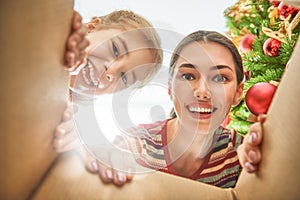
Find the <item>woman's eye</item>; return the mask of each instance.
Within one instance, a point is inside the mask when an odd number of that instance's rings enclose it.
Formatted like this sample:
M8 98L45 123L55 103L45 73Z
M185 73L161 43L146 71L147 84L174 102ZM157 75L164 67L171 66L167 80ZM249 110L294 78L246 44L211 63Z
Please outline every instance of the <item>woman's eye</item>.
M113 54L116 56L114 57L119 57L120 54L119 51L118 47L115 42L112 42L112 46Z
M187 80L194 80L195 78L196 77L192 74L188 73L186 74L182 74L181 77L182 79Z
M127 85L127 80L128 82L127 77L127 76L125 72L121 72L121 79L124 84Z
M216 82L226 82L228 80L225 76L221 75L217 75L212 79Z

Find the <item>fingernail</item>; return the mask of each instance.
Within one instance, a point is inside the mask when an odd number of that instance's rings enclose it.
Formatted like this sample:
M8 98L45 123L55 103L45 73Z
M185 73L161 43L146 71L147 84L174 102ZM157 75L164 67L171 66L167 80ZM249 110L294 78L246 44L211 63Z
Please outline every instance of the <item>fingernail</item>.
M91 164L92 170L95 172L99 171L97 170L99 169L97 164L96 161L92 161Z
M112 175L112 171L110 169L106 169L106 171L105 172L108 179L112 179L113 178Z
M254 170L254 168L252 164L248 162L246 162L245 165L246 170L249 172L255 171Z
M250 139L250 141L252 144L256 142L257 138L257 134L255 132L251 132Z
M117 177L120 182L124 182L125 180L125 175L121 172L117 172Z
M250 150L248 154L249 158L251 162L255 162L256 160L256 155L255 151L251 150Z

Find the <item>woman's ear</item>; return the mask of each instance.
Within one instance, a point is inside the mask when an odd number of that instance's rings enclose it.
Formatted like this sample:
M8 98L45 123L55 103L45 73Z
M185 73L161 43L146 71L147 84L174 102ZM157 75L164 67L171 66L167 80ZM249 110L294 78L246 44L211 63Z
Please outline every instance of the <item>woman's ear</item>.
M244 83L242 83L244 82L240 83L237 89L236 93L232 106L237 106L240 102L242 98L244 89Z

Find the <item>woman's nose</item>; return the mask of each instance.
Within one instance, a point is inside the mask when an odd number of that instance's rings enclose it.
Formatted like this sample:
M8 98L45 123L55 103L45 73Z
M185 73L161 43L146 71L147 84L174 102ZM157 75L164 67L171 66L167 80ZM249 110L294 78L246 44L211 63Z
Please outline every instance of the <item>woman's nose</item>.
M210 92L209 87L206 81L207 80L201 79L195 83L194 88L194 95L196 99L197 97L197 100L202 99L210 99Z

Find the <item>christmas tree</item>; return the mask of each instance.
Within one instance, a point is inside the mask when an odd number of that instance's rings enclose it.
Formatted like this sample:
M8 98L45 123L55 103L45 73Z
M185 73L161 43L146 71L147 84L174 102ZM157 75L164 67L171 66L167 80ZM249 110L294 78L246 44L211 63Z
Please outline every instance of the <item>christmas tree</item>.
M288 63L299 35L300 29L299 23L300 19L300 14L299 9L283 3L279 1L263 0L240 0L223 12L226 19L229 30L228 35L237 46L243 58L243 64L246 74L246 76L243 98L240 104L233 108L230 113L230 118L228 128L233 128L242 134L246 134L250 125L255 121L257 115L266 113L271 102L274 94L283 74L288 67Z

